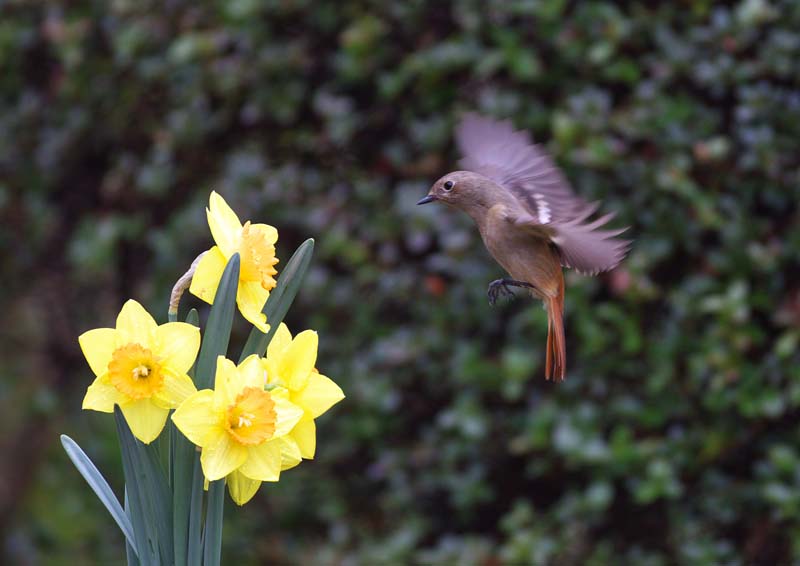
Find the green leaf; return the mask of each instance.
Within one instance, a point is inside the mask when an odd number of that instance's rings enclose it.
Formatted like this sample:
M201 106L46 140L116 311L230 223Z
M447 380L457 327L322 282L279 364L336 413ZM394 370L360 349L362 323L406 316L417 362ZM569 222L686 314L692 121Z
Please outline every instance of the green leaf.
M209 316L197 362L194 379L198 390L210 388L213 384L217 357L227 352L236 304L239 273L239 254L234 254L229 260L221 278ZM187 560L188 564L200 564L199 552L201 539L200 528L202 513L202 488L203 476L198 456L194 454L192 480L190 492ZM216 555L216 565L220 559L222 517L220 503L219 513L206 520L206 530L203 535L205 556ZM220 538L216 543L208 537L217 537L218 534ZM210 503L208 515L212 515ZM209 526L212 530L209 535Z
M204 477L202 471L199 455L195 452L193 464L191 498L189 515L187 563L192 566L200 566L202 557L202 547L203 497L203 489Z
M105 479L91 460L74 440L66 435L61 435L61 442L64 449L70 459L111 515L121 530L127 541L132 547L136 546L133 528L125 512Z
M171 487L172 467L172 457L171 438L167 428L167 433L162 432L152 444L155 448L159 461L166 472L166 477L168 481L168 487Z
M168 483L159 460L156 445L145 445L133 436L118 405L114 407L114 413L117 426L127 490L130 497L130 509L139 560L144 566L171 563L173 559L171 498Z
M277 284L271 293L262 311L266 315L270 330L266 335L254 327L240 355L240 362L250 355L255 354L263 356L272 337L283 320L299 290L312 258L314 246L314 239L308 238L294 253L279 277Z
M126 539L126 557L128 566L139 566L140 563L136 555L136 550L135 546L131 544L131 542ZM124 501L125 513L130 523L130 507L127 489L125 490Z
M222 529L225 487L225 479L212 482L209 487L208 506L204 534L204 566L219 566L221 558Z
M186 565L188 558L188 543L190 510L192 498L198 495L202 502L202 477L198 482L193 481L193 463L197 459L194 445L176 428L174 424L170 419L169 426L173 449L172 473L173 501L173 523L174 563L178 566ZM195 326L199 326L199 317L197 309L192 309L186 318L186 322ZM188 371L190 377L194 378L195 366ZM199 548L199 540L195 543Z
M239 273L239 257L238 252L230 258L221 278L209 316L197 362L196 369L195 382L198 390L212 388L217 360L217 356L226 354L228 347L236 303Z

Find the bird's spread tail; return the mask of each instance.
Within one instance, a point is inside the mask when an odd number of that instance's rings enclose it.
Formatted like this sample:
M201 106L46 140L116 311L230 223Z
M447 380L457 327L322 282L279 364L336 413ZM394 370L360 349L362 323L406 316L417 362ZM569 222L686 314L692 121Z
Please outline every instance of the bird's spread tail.
M565 335L563 321L564 291L564 284L562 277L557 296L545 298L548 317L548 331L546 353L546 364L545 371L546 379L552 379L556 381L561 381L565 379L566 354Z

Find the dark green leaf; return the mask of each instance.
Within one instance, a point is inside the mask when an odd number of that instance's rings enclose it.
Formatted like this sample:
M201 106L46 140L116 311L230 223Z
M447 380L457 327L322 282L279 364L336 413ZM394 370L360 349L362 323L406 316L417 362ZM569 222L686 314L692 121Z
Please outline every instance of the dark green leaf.
M193 470L194 462L197 458L194 445L180 433L171 420L169 426L173 449L172 479L173 497L173 525L174 559L176 566L187 564L188 539L190 508L192 499L197 495L202 499L202 477L197 482L193 481ZM186 318L186 322L195 326L199 326L199 316L196 309L192 309ZM193 366L188 373L190 377L194 377L195 367Z
M171 498L168 484L154 445L145 445L133 436L119 407L115 406L114 410L121 450L127 489L130 497L132 522L137 546L137 553L142 564L161 564L170 563L173 559Z
M109 485L105 479L88 456L83 451L78 444L67 435L61 435L62 446L70 459L111 515L130 544L135 547L134 531L131 523Z
M189 508L189 519L187 545L188 549L187 554L187 564L190 566L200 566L202 559L202 550L203 500L203 489L204 479L198 452L194 453L192 468L192 481L191 498Z
M228 347L236 303L236 297L239 273L239 254L234 254L230 259L224 271L210 312L196 366L195 382L198 390L212 388L218 355L226 355Z
M126 538L126 558L128 566L139 566L140 563L136 555L136 548ZM125 490L124 500L125 512L129 522L130 520L130 508L129 499L127 494L127 490Z
M204 566L219 566L221 558L222 529L225 487L225 479L211 482L209 488L207 513L204 532Z

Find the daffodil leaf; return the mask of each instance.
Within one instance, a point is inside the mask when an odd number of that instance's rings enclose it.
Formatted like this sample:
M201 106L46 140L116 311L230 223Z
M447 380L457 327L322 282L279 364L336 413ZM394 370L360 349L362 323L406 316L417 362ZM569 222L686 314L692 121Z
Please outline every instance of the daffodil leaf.
M129 519L109 485L105 479L91 460L74 440L66 435L61 435L61 443L66 453L77 469L106 508L125 536L126 542L135 548L135 541L133 528Z
M136 549L134 545L126 538L126 557L128 566L139 566L140 563L136 554ZM124 500L125 514L130 522L130 507L128 495L126 488L124 496Z
M152 525L147 519L143 499L145 487L137 482L135 476L133 459L126 448L127 441L123 439L123 428L127 431L127 435L132 437L119 408L115 406L115 415L120 441L124 474L126 478L125 492L128 498L130 517L137 543L135 547L137 556L142 566L151 566L159 563L155 537L151 529Z
M211 388L214 378L218 356L227 352L236 304L240 262L238 254L233 254L228 262L221 278L209 316L197 362L195 380L198 390ZM209 493L209 501L203 538L204 565L219 564L221 548L222 518L223 499L214 498L219 490L215 488ZM194 564L198 558L193 552L200 539L198 525L194 522L200 515L200 507L192 492L192 500L190 504L188 540L189 564ZM193 483L197 477L199 459L195 458ZM224 491L224 480L211 484L221 483ZM194 482L192 488L196 488Z
M137 554L142 565L171 563L173 559L172 533L172 513L169 487L154 445L144 445L133 436L118 405L114 407L114 412L122 456L123 467L130 504L131 520L137 545Z
M187 565L190 512L191 501L195 493L202 499L202 480L192 482L192 475L194 462L197 458L194 446L175 426L171 419L169 423L170 436L172 440L172 458L173 522L174 560L175 565ZM195 326L199 326L199 317L197 309L192 309L186 318L186 322ZM193 366L188 373L193 378L195 368ZM199 547L199 540L194 543Z
M197 565L201 563L203 547L201 543L203 513L203 488L204 478L200 461L199 454L195 452L193 460L192 485L189 518L188 538L187 543L188 548L187 557L187 564L192 565Z
M225 480L221 479L210 483L209 487L208 504L204 534L204 558L203 562L204 566L219 566L221 559L222 526L225 489Z
M314 247L314 240L309 238L296 250L279 276L276 287L271 292L262 312L266 315L270 330L265 334L254 328L251 332L240 356L240 362L250 355L255 354L263 356L272 337L283 320L298 292L311 261Z
M217 356L226 354L228 347L235 309L239 274L239 255L237 253L232 255L222 275L208 319L196 366L195 382L198 390L212 388L217 360Z

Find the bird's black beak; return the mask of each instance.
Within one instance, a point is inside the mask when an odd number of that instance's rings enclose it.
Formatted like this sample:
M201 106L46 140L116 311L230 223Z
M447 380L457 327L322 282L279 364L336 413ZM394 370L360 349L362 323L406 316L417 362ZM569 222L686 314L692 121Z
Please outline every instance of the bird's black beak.
M438 200L436 196L432 195L428 195L420 199L417 203L417 205L421 205L429 203Z

